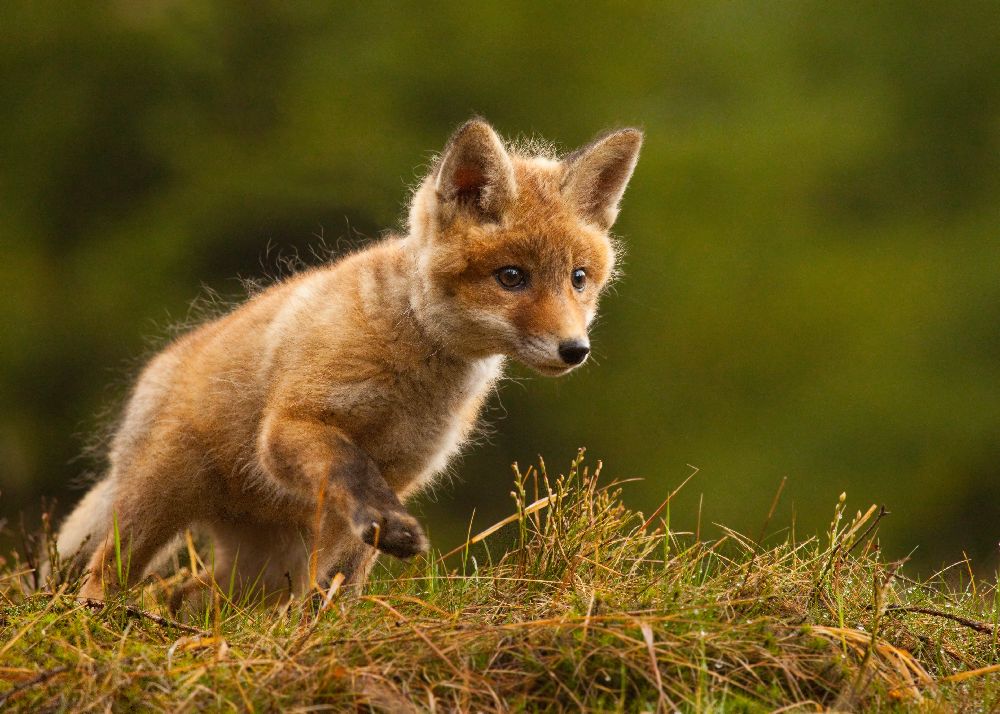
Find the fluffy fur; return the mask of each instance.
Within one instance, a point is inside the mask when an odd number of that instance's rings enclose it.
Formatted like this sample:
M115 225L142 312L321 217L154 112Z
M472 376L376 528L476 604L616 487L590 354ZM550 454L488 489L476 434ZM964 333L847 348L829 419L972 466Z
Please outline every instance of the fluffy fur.
M110 449L110 472L87 494L61 528L57 547L63 558L82 557L89 575L80 594L92 598L141 579L160 550L187 527L199 527L215 541L215 577L221 582L260 583L271 592L302 592L342 571L352 583L362 583L378 551L405 558L427 549L426 536L401 501L437 475L471 434L484 401L509 356L547 375L562 375L587 356L587 330L615 264L614 246L608 234L638 155L643 135L633 128L609 133L562 160L509 148L486 122L475 118L459 129L411 199L407 235L390 237L334 263L306 271L265 290L231 312L175 340L148 364L135 385ZM500 271L518 267L524 284L505 287ZM114 559L116 527L128 576L120 576ZM568 360L566 344L577 350Z

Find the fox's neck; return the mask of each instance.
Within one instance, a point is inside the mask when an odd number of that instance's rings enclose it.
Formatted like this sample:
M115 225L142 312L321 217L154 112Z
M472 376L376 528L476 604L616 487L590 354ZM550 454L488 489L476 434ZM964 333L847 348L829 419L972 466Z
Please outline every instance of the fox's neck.
M450 364L460 371L477 371L482 367L501 364L500 355L478 350L468 343L467 336L453 326L439 296L432 293L426 266L421 264L419 251L414 249L414 241L408 237L394 240L383 249L378 248L373 262L369 264L370 276L367 288L362 288L362 300L375 325L381 321L390 338L440 363Z
M395 298L397 307L404 317L402 322L424 342L430 353L453 359L457 362L474 362L488 356L470 353L462 342L462 336L450 328L447 320L442 320L439 308L431 291L431 281L427 273L428 269L421 261L420 251L416 249L412 238L406 238L400 242L402 271L399 291Z

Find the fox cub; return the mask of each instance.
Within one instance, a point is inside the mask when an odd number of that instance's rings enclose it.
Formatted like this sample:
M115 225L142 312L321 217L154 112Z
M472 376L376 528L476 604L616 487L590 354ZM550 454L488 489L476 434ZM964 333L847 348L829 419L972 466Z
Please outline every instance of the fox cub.
M88 492L60 529L56 546L63 559L79 558L88 573L80 596L96 598L140 581L164 547L191 526L213 539L215 580L280 593L302 593L342 572L353 585L363 583L378 551L404 559L427 549L427 538L402 501L440 472L472 432L483 402L501 373L506 357L517 359L543 375L563 375L588 359L588 329L615 265L615 250L608 233L641 149L642 133L632 128L611 132L561 159L506 145L487 122L475 118L457 130L411 199L406 235L389 237L332 264L305 271L266 290L233 311L177 339L147 365L133 389L110 448L110 472Z

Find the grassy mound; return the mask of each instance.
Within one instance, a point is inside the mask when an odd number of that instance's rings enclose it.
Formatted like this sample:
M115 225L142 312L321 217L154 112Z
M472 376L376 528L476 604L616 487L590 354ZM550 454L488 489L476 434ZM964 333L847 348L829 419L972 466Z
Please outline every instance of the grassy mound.
M624 507L619 484L602 485L580 456L564 476L549 477L543 465L515 475L515 513L450 553L419 559L395 574L378 573L362 595L332 588L278 608L235 602L218 589L204 609L183 623L170 618L164 604L187 570L108 604L75 601L71 582L34 583L30 543L0 569L0 709L39 711L81 708L154 711L342 709L468 711L535 709L658 711L884 710L889 708L986 711L1000 703L999 597L997 587L964 575L959 582L914 582L897 563L881 562L877 545L879 508L847 518L842 497L827 537L766 547L734 531L711 543L669 530L669 501L650 519ZM192 548L186 555L197 569L200 561Z

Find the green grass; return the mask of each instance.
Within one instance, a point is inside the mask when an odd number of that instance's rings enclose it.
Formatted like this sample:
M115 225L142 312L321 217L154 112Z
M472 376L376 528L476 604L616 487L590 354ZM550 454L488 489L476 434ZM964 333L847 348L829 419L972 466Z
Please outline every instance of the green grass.
M760 545L755 539L730 531L711 543L671 530L669 501L650 519L623 506L620 483L603 484L580 456L564 476L549 476L543 466L515 475L513 517L443 557L438 553L389 572L379 568L364 593L326 592L276 608L237 602L220 590L182 623L170 617L164 603L185 576L186 568L105 605L73 599L74 585L57 574L39 584L30 570L47 539L31 539L0 570L0 709L35 711L62 710L284 711L328 709L466 711L530 710L663 711L882 710L987 711L1000 705L1000 656L997 630L1000 602L996 585L975 580L965 564L924 583L909 579L900 563L882 562L877 545L881 511L874 508L851 518L841 497L828 533L805 541Z

